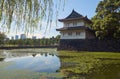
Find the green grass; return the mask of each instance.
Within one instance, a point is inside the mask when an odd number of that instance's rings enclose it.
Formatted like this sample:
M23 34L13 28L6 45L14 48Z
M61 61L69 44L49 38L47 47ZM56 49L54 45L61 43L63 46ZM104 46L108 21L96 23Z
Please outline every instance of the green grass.
M79 77L84 75L84 76L92 73L92 70L96 68L101 67L104 65L115 64L120 64L120 53L104 52L83 52L67 51L60 51L59 54L59 58L60 56L62 66L61 68L61 72L65 74L66 74L67 77L71 79L74 79L79 78Z

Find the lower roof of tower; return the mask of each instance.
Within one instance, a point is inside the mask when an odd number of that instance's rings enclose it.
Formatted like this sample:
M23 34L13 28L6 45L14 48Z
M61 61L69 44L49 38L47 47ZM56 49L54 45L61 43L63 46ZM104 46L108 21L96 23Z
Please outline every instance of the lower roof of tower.
M78 26L74 27L65 27L57 29L55 30L60 31L73 30L78 30L83 29L87 29L91 30L91 29L85 26Z

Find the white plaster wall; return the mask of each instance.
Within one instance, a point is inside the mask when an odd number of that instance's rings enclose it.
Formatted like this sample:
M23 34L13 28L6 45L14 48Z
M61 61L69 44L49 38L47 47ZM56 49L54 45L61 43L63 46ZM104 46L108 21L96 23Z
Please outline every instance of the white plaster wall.
M84 26L84 22L79 22L78 21L77 26Z
M73 22L66 22L68 23L64 23L64 27L75 27L73 24ZM80 21L81 22L75 22L78 24L75 26L84 26L85 23Z
M73 23L69 23L69 27L73 27Z
M85 32L83 31L79 34L81 35L76 35L76 32L73 32L72 35L68 35L68 33L64 33L64 34L65 35L61 34L61 39L85 39L86 37L85 36Z
M67 24L68 23L63 23L64 26L62 27L68 27Z

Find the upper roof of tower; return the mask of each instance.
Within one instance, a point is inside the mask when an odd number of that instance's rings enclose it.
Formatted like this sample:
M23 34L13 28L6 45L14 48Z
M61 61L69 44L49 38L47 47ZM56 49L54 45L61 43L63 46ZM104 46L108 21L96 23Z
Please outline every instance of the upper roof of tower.
M91 23L91 22L87 17L86 15L85 17L75 11L74 12L74 8L73 10L70 15L69 14L66 18L62 19L59 19L60 22L68 21L75 20L84 20Z

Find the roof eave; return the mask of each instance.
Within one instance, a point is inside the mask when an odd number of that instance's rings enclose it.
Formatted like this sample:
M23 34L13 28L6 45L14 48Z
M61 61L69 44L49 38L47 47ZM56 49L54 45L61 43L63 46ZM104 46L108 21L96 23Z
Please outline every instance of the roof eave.
M58 21L62 22L74 20L83 20L83 18L72 18L70 19L58 19Z
M60 29L56 29L56 31L63 31Z

